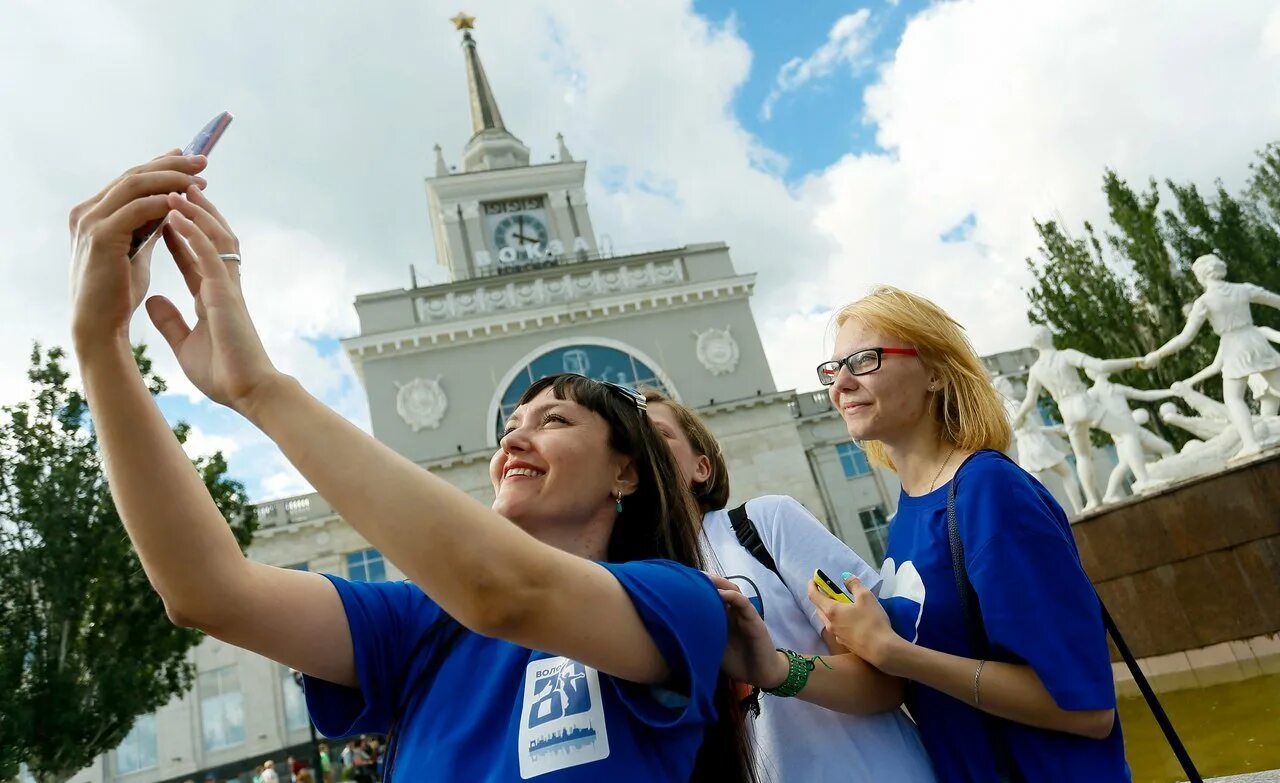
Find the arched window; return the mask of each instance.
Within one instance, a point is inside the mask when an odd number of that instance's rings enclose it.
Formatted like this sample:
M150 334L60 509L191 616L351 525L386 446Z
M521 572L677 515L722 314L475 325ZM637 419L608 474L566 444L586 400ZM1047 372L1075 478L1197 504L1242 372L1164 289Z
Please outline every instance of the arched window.
M588 344L579 344L557 348L540 355L519 369L503 393L495 421L495 431L499 440L507 421L525 390L534 382L551 375L566 373L576 373L598 380L634 387L646 386L669 392L654 370L641 360L622 350L608 346Z

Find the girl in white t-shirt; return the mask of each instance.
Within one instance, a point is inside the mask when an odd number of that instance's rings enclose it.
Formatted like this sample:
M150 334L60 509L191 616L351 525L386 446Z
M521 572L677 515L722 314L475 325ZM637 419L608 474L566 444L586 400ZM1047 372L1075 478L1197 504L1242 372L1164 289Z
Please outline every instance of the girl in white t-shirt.
M650 419L666 439L704 515L700 537L706 562L719 574L722 592L735 588L747 595L765 620L769 636L749 641L733 629L724 668L740 681L766 684L786 682L792 660L774 647L822 657L794 699L761 693L760 712L753 722L757 768L761 780L783 782L792 781L853 780L931 783L935 777L914 725L901 709L902 683L873 669L848 652L826 633L806 590L816 567L838 579L846 571L874 587L880 576L792 497L775 495L752 498L744 506L777 570L771 570L741 544L730 522L728 470L716 439L693 411L653 390L646 390ZM773 660L752 659L750 649L761 650ZM844 672L860 670L860 676L845 678Z

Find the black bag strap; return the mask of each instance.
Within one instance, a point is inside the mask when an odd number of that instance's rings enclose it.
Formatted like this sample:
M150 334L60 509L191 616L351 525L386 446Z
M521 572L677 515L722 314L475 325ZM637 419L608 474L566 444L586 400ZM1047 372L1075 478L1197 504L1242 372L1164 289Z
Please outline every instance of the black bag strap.
M466 629L452 617L442 611L423 633L403 665L398 682L404 681L410 668L425 646L433 639L439 637L439 642L431 651L429 658L419 670L412 684L402 692L402 697L398 701L389 727L384 757L382 782L387 783L392 780L394 764L398 757L400 742L400 725L415 700L420 696L425 698L433 686L439 671L455 644Z
M777 565L765 546L754 523L748 516L745 502L728 512L731 527L740 545L765 567L772 572L785 584ZM749 711L758 717L761 711L759 699L760 691L759 687L753 687L750 694L742 700L741 705L745 711ZM752 586L762 602L763 595L753 581ZM750 581L748 577L739 577Z
M731 527L739 543L763 565L782 580L782 576L773 558L765 546L754 523L747 514L745 503L728 512Z
M985 659L989 656L989 643L982 620L976 593L968 577L962 542L959 536L955 497L959 469L948 485L947 512L947 524L952 563L962 611L974 650ZM1104 625L1128 667L1171 748L1188 777L1188 783L1204 783L1202 778L1156 695L1132 654L1113 619L1095 589ZM993 748L997 758L997 768L1001 782L1012 780L1009 776L1016 767L1004 731L1003 720L984 712L991 730ZM998 451L991 452L1012 463L1008 456ZM971 455L960 467L964 466L975 455Z
M1129 669L1170 746L1188 778L1188 783L1204 783L1202 778L1156 695L1142 671L1105 606L1099 599L1104 624L1111 635L1113 641Z

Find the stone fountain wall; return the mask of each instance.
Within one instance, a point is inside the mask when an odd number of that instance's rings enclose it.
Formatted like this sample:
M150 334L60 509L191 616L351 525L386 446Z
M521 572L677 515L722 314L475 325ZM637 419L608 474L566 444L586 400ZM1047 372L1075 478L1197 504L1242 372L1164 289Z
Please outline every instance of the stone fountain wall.
M1280 452L1267 457L1151 495L1103 508L1074 522L1073 529L1084 566L1133 651L1157 689L1168 690L1199 686L1280 671ZM1115 667L1120 691L1134 690L1126 668L1122 662Z

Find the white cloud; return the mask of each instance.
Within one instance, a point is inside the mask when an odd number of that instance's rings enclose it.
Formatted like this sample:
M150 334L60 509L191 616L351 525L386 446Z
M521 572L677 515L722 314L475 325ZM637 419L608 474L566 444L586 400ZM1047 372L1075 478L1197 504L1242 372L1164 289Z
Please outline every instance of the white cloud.
M1264 25L1263 30L1263 40L1269 55L1273 58L1280 58L1280 7L1278 7L1271 14Z
M275 470L264 475L260 482L261 494L252 498L254 502L264 502L314 492L313 488L294 466L281 456L274 464Z
M866 121L875 126L881 151L847 156L804 182L799 197L813 213L813 228L839 247L799 289L821 302L826 290L841 300L865 293L874 283L892 283L932 296L965 324L980 352L1017 348L1027 338L1025 260L1038 246L1031 218L1060 218L1074 230L1085 220L1108 224L1100 177L1108 165L1141 188L1151 176L1210 185L1219 176L1231 190L1242 185L1255 149L1280 136L1280 61L1269 53L1267 29L1275 4L1261 0L1212 7L1193 2L1020 2L1016 0L972 0L933 5L910 21L902 41L865 97ZM973 226L962 241L943 242L942 236L972 215ZM816 345L824 334L817 323L807 338L793 331L789 339ZM765 335L789 317L778 311L763 318ZM808 379L779 377L784 385Z
M771 119L774 106L783 94L797 90L812 80L827 76L839 66L854 67L864 56L871 38L869 26L870 10L864 8L839 18L829 31L827 40L806 58L794 57L781 67L776 77L776 83L761 106L760 115L763 120Z
M306 231L246 220L237 232L241 241L242 281L246 301L269 355L279 369L298 378L312 393L325 397L339 389L351 370L341 352L322 356L313 342L322 338L355 334L359 327L351 304L356 287L350 271L358 269L358 255L338 250ZM132 338L152 346L150 352L157 372L166 379L170 392L182 394L195 403L205 398L184 376L174 356L141 308L133 323ZM153 263L153 290L162 291L178 305L189 325L195 324L194 303L165 250L159 249Z
M221 451L225 459L231 459L240 449L244 445L242 439L225 434L212 434L193 424L183 447L187 454L191 458L212 456L216 452Z

